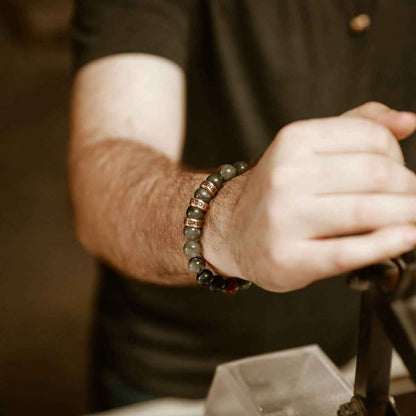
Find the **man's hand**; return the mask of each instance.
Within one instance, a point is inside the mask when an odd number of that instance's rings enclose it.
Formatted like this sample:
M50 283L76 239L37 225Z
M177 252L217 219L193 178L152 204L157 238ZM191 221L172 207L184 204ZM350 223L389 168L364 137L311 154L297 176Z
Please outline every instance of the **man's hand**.
M368 103L339 117L301 121L290 124L280 131L257 165L236 183L239 190L234 209L222 232L225 244L220 253L211 245L204 246L204 255L221 273L247 278L266 290L284 292L301 288L317 280L347 272L402 254L416 246L416 210L416 175L406 167L398 141L412 134L416 128L416 116L412 113L394 111L379 103ZM215 241L208 226L203 239Z

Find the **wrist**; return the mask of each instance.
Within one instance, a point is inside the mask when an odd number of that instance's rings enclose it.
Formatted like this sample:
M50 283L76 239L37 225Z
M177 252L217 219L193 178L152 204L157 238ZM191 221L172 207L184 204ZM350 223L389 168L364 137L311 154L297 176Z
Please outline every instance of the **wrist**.
M235 245L237 242L235 235L236 228L234 224L234 213L247 179L250 172L237 177L226 183L212 202L206 217L204 228L201 238L201 242L203 249L203 255L206 261L220 274L226 276L239 277L243 278L239 268Z

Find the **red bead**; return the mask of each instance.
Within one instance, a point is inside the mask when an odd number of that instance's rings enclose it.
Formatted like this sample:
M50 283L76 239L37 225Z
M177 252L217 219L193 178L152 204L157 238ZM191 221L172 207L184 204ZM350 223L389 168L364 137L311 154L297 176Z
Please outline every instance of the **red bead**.
M231 279L226 279L226 284L224 290L223 288L223 293L229 295L233 295L237 293L239 289L238 281L234 278L229 278Z

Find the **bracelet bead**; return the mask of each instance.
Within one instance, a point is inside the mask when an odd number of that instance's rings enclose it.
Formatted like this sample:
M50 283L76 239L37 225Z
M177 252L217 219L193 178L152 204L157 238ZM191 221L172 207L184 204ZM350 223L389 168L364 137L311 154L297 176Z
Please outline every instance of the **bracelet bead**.
M206 181L213 183L217 189L218 190L222 187L224 180L222 176L218 173L211 173L206 179Z
M196 274L200 273L204 270L205 266L205 262L203 258L201 257L194 257L190 259L188 263L188 267L191 272L191 273Z
M221 166L219 172L222 177L225 180L223 181L228 181L233 178L237 175L237 171L235 167L234 166L229 164L226 164Z
M218 292L222 291L225 287L225 282L224 278L218 275L215 275L209 288L211 292Z
M246 290L252 286L252 282L251 281L243 280L245 279L236 278L236 279L238 283L240 291L241 290Z
M190 202L190 206L201 209L201 210L206 211L207 211L209 207L209 203L197 198L191 198Z
M184 221L184 225L190 227L201 229L203 229L202 228L204 224L204 220L195 219L191 218L185 217Z
M197 278L197 283L202 286L210 286L214 278L214 277L213 273L209 270L208 269L204 269L202 272L198 273Z
M237 162L232 165L236 168L237 174L238 175L239 175L246 172L248 169L248 163L243 161L239 161Z
M205 202L209 203L213 197L209 191L201 187L197 189L194 194L194 197L202 200Z
M239 284L236 278L225 279L225 286L222 292L228 295L233 295L237 293L239 289Z
M239 161L232 165L228 164L224 164L213 173L209 175L205 179L196 190L189 203L184 221L183 234L187 240L183 247L183 252L188 259L188 268L191 273L196 274L196 281L201 286L207 286L211 292L223 293L227 295L233 295L240 291L249 288L252 283L243 279L235 277L229 278L225 278L220 275L214 275L212 271L206 269L206 262L201 253L202 249L201 244L198 240L200 239L205 221L204 218L209 208L209 203L215 196L224 183L245 172L249 169L249 165L243 161Z
M188 240L197 240L200 238L201 234L201 228L190 227L188 226L184 226L183 229L183 233L184 237Z
M207 212L193 206L190 206L187 208L186 215L188 218L199 219L203 219L206 213Z
M183 251L185 255L186 256L190 258L199 256L201 253L201 246L199 242L191 240L186 242L183 247Z
M205 180L200 185L200 187L206 190L210 193L212 197L216 197L215 196L218 191L218 188L212 182Z

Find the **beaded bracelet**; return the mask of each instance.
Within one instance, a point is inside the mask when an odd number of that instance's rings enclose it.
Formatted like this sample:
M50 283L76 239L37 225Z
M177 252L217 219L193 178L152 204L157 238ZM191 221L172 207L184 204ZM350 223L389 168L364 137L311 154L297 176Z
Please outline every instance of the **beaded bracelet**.
M221 166L216 172L211 174L201 183L199 188L195 192L186 211L186 216L184 222L183 234L187 240L183 247L184 254L189 258L188 267L191 272L197 275L196 278L198 284L202 286L208 286L211 292L221 292L228 295L236 294L240 290L248 289L252 283L243 279L231 277L232 278L225 278L219 275L215 275L209 270L205 268L205 261L201 254L202 248L199 240L201 236L204 223L204 219L210 203L224 183L239 175L245 173L249 168L248 162L240 161L233 165L227 164Z

